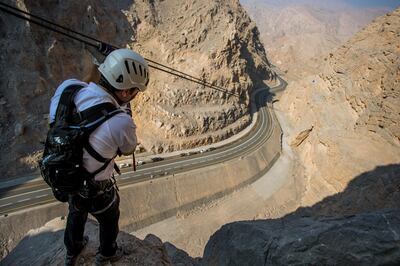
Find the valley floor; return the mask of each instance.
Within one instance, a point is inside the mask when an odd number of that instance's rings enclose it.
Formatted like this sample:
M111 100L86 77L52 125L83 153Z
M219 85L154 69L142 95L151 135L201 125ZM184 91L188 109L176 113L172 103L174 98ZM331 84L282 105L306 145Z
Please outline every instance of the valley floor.
M252 184L212 203L193 210L188 213L184 213L131 233L142 239L148 234L154 234L161 238L163 242L167 241L182 249L186 250L191 257L201 256L205 246L211 235L223 225L234 221L273 218L281 217L283 215L296 209L299 199L299 189L297 181L293 175L297 166L294 155L288 143L286 131L290 130L284 119L283 114L276 112L284 132L283 141L283 153L268 173Z

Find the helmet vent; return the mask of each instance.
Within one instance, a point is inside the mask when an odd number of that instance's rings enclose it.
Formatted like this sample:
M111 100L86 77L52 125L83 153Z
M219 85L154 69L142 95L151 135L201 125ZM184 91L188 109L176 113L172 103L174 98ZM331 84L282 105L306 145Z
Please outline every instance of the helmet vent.
M128 74L130 74L130 71L129 66L127 61L126 60L124 61Z
M143 76L142 66L139 64L140 75Z
M123 75L120 75L116 81L118 83L123 83Z
M132 60L132 64L135 74L137 75L138 74L137 71L136 67L134 62Z

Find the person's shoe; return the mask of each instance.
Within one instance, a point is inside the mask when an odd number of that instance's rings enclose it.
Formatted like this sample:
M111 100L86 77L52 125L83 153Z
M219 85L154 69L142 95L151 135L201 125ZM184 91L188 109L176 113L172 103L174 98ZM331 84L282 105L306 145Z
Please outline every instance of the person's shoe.
M78 253L74 255L68 255L68 252L66 255L65 262L65 266L73 266L75 265L78 258L81 253L87 244L89 240L89 238L88 236L84 236L82 243L82 247L79 253Z
M118 247L114 255L110 256L105 256L100 253L97 253L95 259L95 265L98 266L105 265L109 262L115 262L119 260L123 255L123 251L121 247Z

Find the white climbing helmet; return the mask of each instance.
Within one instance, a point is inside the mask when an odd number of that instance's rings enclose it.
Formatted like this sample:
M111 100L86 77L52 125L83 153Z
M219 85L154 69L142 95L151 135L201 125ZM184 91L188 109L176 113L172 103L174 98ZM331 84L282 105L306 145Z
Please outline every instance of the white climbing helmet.
M148 65L145 59L139 54L129 49L117 49L110 53L106 58L104 62L100 65L98 69L108 82L115 88L119 90L125 90L130 89L135 87L142 91L146 90L149 80L149 70Z

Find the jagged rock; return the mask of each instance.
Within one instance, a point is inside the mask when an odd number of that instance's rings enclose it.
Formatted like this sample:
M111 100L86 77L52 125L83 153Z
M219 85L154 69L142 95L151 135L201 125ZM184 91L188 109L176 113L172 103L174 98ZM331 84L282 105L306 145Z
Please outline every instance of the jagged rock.
M173 124L169 124L166 126L166 130L168 131L172 130L175 126Z
M298 134L298 136L292 141L291 146L293 146L297 147L301 145L308 137L312 131L313 129L313 127L312 127L309 129L305 130Z
M164 124L164 123L158 120L155 122L155 124L157 128L161 128Z
M201 262L201 258L196 258L194 259L189 256L186 252L175 247L175 246L168 242L167 242L163 244L163 246L171 260L172 265L177 266L198 266L202 265Z
M281 110L290 129L289 139L300 138L292 144L298 144L308 133L298 136L298 133L313 125L313 132L296 149L299 161L304 169L304 177L306 181L301 201L303 205L311 205L321 200L325 197L343 191L354 177L375 167L400 163L400 77L398 73L400 65L400 50L398 44L400 40L400 9L396 9L390 16L383 16L376 19L353 37L344 45L334 51L321 67L319 75L308 76L300 80L290 82L286 90L280 99L275 105ZM337 69L346 74L337 73ZM387 29L382 32L381 27ZM386 55L385 51L392 51Z
M152 234L148 234L145 238L144 241L145 241L155 246L162 246L163 243L162 243L161 239L160 239L156 236Z
M32 229L8 255L1 262L2 265L63 265L66 252L63 241L64 230L66 221L58 218L47 223L44 227L37 229ZM118 261L111 265L198 265L199 259L193 259L185 252L178 249L169 243L164 243L157 237L153 235L148 235L143 241L130 234L120 231L117 240L118 245L122 247L124 251L124 256ZM86 224L85 231L85 235L89 235L89 242L80 256L78 263L80 265L94 265L94 260L97 250L99 244L98 239L98 223L90 219Z
M14 131L14 133L16 137L21 136L24 134L25 130L25 126L21 123L17 123L15 126Z
M267 70L269 64L265 57L260 55L264 53L258 39L257 32L237 1L230 1L223 3L208 1L192 2L186 5L182 6L179 1L155 1L153 12L165 24L161 25L155 24L153 29L161 37L156 39L150 35L143 34L144 38L138 40L148 43L148 49L155 51L156 57L160 46L165 54L174 54L168 57L173 65L183 71L188 71L192 74L212 83L222 77L230 77L233 70L230 66L235 63L246 78L245 82L231 81L223 85L228 88L233 87L239 88L240 93L248 98L249 89L256 83L255 76L260 75L272 76L269 69L267 73L259 71L261 65L265 65ZM213 126L202 128L200 124L191 122L197 117L200 108L210 108L221 114L226 111L215 108L222 104L233 106L239 100L234 97L229 98L221 97L218 92L173 78L165 78L155 72L155 82L151 82L151 86L162 86L169 89L157 90L161 93L156 96L149 91L150 98L149 105L158 105L165 109L183 110L172 116L167 113L155 113L166 124L182 125L186 128L182 132L178 126L175 130L164 127L158 128L148 124L145 115L152 113L146 105L141 106L141 102L137 101L137 107L143 109L137 119L138 128L142 128L140 137L145 146L150 146L156 141L160 141L176 149L183 146L190 147L196 143L193 138L203 138L221 128L238 127L233 123L244 116L248 116L248 112L239 111L233 114L229 120L213 120ZM224 39L232 33L236 32L236 38L241 41L228 53L232 63L229 64L223 60L216 61L212 58L203 56L209 54L211 49L216 57L226 58L228 54L225 49ZM241 59L241 53L253 58L254 65L249 65L247 61ZM227 24L226 16L237 18ZM240 109L247 109L247 104L236 106ZM139 30L143 32L149 30L144 27ZM164 45L172 40L174 45ZM227 135L221 131L220 136ZM191 137L188 140L182 136ZM240 47L246 47L245 51ZM160 98L164 101L155 100ZM138 11L138 16L142 15ZM170 93L172 88L174 93Z
M238 222L225 225L212 236L205 249L203 259L204 265L236 265L240 266L247 265L395 265L400 263L400 210L392 210L374 213L370 213L341 217L328 217L318 218L290 216L275 220L262 220L247 222Z

